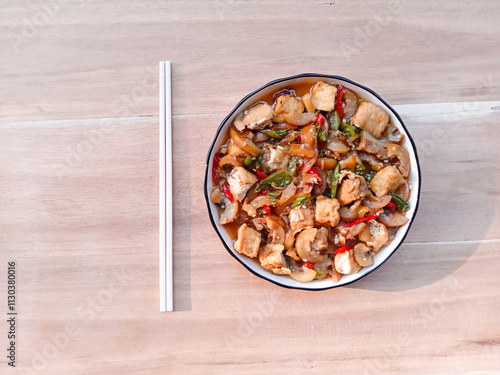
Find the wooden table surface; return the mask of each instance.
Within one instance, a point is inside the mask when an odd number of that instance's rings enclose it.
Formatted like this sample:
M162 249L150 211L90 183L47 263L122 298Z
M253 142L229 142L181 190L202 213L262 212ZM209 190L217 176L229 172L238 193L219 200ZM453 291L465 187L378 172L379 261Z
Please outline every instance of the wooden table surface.
M442 1L303 1L179 0L165 1L25 0L1 3L0 24L0 282L0 374L314 374L500 374L500 158L499 147L500 3L496 1L456 2ZM219 123L243 96L272 79L307 72L342 75L374 89L399 112L416 141L421 163L423 184L419 212L405 243L382 268L351 286L320 292L286 290L251 275L226 252L209 222L202 189L206 152ZM172 60L173 77L175 277L175 313L159 313L158 288L158 60ZM16 263L16 368L8 367L7 276L9 262Z

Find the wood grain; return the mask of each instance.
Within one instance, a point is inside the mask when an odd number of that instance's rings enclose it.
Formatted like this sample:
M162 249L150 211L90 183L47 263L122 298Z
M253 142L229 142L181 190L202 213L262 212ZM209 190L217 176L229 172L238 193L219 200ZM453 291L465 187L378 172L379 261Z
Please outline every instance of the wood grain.
M16 374L213 374L324 373L330 370L347 374L500 374L499 270L500 216L498 133L500 104L498 93L498 2L486 1L459 5L447 2L304 2L182 1L129 3L59 0L53 6L47 21L13 47L12 36L26 35L25 25L40 15L41 3L27 2L6 7L0 15L1 72L0 93L0 280L6 280L7 261L16 261L18 278L18 369L7 369ZM243 95L274 78L310 71L344 75L374 89L397 109L415 140L420 157L423 183L419 213L403 246L378 271L347 287L315 293L283 289L249 274L224 249L209 222L202 189L206 153L219 123ZM178 311L167 314L158 312L158 116L157 60L173 60L174 152L175 304ZM340 46L344 39L359 50L349 55ZM6 325L1 324L0 345L7 346ZM0 359L1 374L7 368L6 357ZM6 296L6 284L0 281L0 295Z
M393 104L497 100L500 52L497 47L499 2L486 1L458 5L445 1L334 2L322 1L309 2L295 1L246 2L239 0L187 1L170 1L165 4L150 0L128 5L92 0L52 0L61 4L40 27L26 27L42 11L37 5L6 8L0 16L0 45L3 51L0 65L2 72L0 106L0 120L12 121L157 115L157 61L167 59L173 62L174 114L225 113L249 92L276 78L307 72L325 73L345 76L371 87ZM300 26L295 25L300 14Z

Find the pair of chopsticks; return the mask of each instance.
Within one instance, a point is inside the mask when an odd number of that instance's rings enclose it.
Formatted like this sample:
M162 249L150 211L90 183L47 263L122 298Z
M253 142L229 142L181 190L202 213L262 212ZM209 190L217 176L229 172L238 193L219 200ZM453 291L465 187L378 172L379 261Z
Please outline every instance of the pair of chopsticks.
M159 267L160 281L160 312L173 311L173 258L172 254L173 248L173 233L172 186L173 182L172 177L172 131L171 108L171 63L168 61L160 61L159 68L160 88L159 93L160 111L159 134L160 138L159 143L160 176L159 191L159 241L160 263Z

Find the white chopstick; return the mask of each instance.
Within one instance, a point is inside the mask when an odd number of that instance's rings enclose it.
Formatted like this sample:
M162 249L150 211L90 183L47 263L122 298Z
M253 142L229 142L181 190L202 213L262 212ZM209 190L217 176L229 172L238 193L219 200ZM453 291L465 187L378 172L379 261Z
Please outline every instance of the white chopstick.
M160 311L173 311L173 245L172 184L172 132L171 109L171 63L168 61L160 61L159 67L160 85L160 91L159 95L160 105L160 113L159 134L160 138L159 145L160 174L159 191L159 236L160 264L159 268L160 276Z

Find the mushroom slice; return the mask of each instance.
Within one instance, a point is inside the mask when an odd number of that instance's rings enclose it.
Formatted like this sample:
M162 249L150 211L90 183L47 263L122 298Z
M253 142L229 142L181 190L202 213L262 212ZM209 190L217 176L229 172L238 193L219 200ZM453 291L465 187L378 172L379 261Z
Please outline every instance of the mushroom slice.
M302 283L306 283L312 281L316 276L317 275L315 270L314 269L310 269L305 266L301 266L291 272L290 277L295 280Z
M360 266L364 267L368 267L373 265L374 263L374 258L373 253L369 247L364 244L360 243L358 243L354 248L354 256L356 261Z
M329 275L331 274L332 270L334 270L334 263L332 259L328 257L324 257L326 258L322 261L318 263L316 263L314 268L318 271L316 279L321 280L325 278Z
M297 236L295 244L295 248L300 258L306 262L316 263L322 261L325 257L316 251L312 249L312 244L316 237L318 229L314 228L308 228L300 232Z
M387 227L397 227L405 225L409 220L403 213L397 212L392 213L384 212L378 219L379 221Z
M220 215L220 224L224 225L234 221L235 220L239 210L239 205L237 201L235 199L233 203L229 202L231 201L225 196L222 196L221 203L222 208L223 206L223 210Z
M404 148L399 145L395 144L391 144L387 146L388 156L391 157L395 156L399 161L398 168L403 176L404 177L408 177L410 172L411 165L409 152Z
M210 197L210 199L212 202L217 204L221 202L222 200L223 195L219 187L214 187L211 192Z
M279 244L284 245L285 239L285 232L282 226L277 222L269 217L267 217L266 220L266 224L270 231L272 236L272 243L275 244Z

